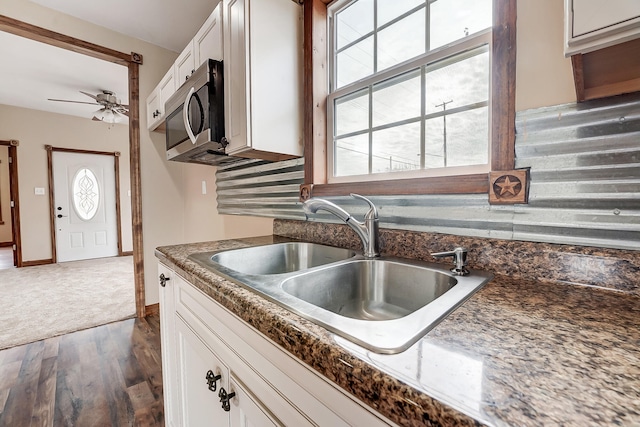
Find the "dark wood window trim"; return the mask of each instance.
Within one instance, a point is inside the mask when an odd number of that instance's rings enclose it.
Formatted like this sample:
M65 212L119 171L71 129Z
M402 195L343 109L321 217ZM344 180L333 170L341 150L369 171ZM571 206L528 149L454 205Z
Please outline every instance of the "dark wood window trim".
M144 279L142 210L141 191L140 148L140 113L139 68L143 61L142 55L134 52L128 54L59 33L5 16L0 14L0 31L6 32L107 61L122 65L128 68L129 105L129 146L130 168L132 223L133 257L136 306L137 317L145 317L145 292Z
M301 192L301 197L346 195L353 192L380 195L409 194L456 194L489 193L489 174L479 174L376 181L353 183L327 184L326 165L327 134L326 129L327 113L326 109L327 81L327 8L328 0L304 0L304 65L305 79L304 86L305 108L304 112L305 124L305 177ZM493 47L493 63L491 86L492 97L491 108L492 119L491 130L490 171L509 171L515 167L515 90L516 58L516 0L492 0L494 9L492 39Z

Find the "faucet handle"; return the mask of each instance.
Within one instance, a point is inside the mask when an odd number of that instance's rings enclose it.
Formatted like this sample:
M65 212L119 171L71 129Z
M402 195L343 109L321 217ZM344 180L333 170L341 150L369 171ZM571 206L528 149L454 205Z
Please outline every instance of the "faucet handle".
M436 258L451 256L454 258L455 266L450 271L457 275L465 276L469 274L469 271L465 267L467 264L467 256L468 252L466 248L458 247L453 250L444 252L432 253L431 255Z
M365 216L365 219L378 219L378 214L376 206L374 205L372 201L365 197L361 195L353 193L349 195L354 198L363 200L369 204L370 209Z

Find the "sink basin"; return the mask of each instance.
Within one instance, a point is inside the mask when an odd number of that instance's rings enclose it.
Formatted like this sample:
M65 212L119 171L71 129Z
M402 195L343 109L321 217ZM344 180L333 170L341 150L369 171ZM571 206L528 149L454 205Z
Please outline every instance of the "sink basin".
M308 243L292 242L209 253L191 254L189 258L208 269L319 325L351 341L375 352L391 354L403 351L413 344L491 279L491 273L472 270L469 276L455 276L442 265L388 257L368 259L350 250Z
M302 274L282 282L282 289L289 294L316 306L345 317L364 320L385 320L401 318L427 305L451 289L458 282L455 278L447 274L410 265L381 260L359 260L312 273Z
M300 242L283 243L224 251L211 256L211 261L223 267L243 274L258 275L282 274L311 268L347 259L355 256L355 252L351 250L317 244Z

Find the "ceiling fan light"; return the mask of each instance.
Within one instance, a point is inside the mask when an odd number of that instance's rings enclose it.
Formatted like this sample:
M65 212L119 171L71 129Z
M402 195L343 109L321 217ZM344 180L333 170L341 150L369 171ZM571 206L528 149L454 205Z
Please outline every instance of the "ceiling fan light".
M111 109L107 108L102 108L94 113L94 118L95 116L98 120L111 124L116 123L121 121L121 119L114 114L114 113Z

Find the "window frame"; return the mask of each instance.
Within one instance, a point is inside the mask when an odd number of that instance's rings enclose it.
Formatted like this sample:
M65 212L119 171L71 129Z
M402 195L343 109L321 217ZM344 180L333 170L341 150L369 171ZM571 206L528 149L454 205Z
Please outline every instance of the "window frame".
M342 183L327 183L327 152L330 136L327 131L328 59L327 54L328 28L327 0L304 0L304 58L305 80L304 84L305 108L305 178L301 190L301 198L320 196L336 196L347 195L353 192L378 195L419 194L489 194L489 174L485 172L456 175L378 180ZM492 65L490 87L490 113L491 119L490 127L489 172L513 170L515 163L515 84L516 40L516 0L493 0L493 23L491 34Z

